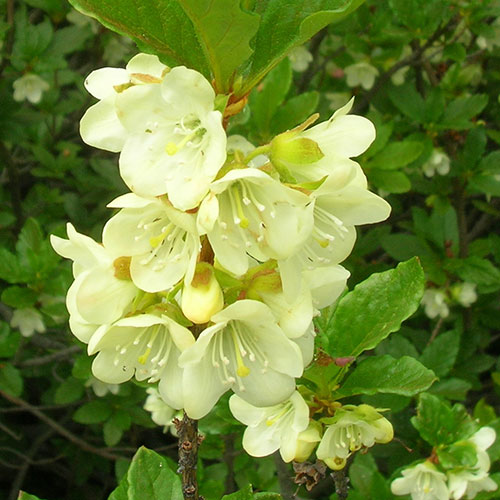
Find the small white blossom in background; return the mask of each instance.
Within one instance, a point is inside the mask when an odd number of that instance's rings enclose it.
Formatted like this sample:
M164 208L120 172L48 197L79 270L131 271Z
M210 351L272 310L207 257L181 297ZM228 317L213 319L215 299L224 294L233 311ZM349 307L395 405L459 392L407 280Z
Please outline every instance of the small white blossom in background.
M449 491L447 485L447 478L445 474L441 472L429 461L427 461L404 469L402 472L403 477L395 479L391 484L391 490L394 495L411 495L411 500L450 500Z
M13 313L10 323L10 326L14 328L18 328L22 336L27 337L31 337L35 332L44 333L46 329L41 313L33 308L24 308L22 309L16 309Z
M293 70L297 72L304 72L312 61L313 57L306 47L302 46L299 46L294 48L289 52L288 56L290 60L291 64Z
M466 282L456 284L451 287L451 294L454 299L460 304L464 307L470 307L472 303L476 302L477 298L476 285L477 284Z
M109 393L116 395L118 394L120 389L120 385L116 384L108 384L98 379L93 376L91 376L85 384L85 387L91 387L96 396L102 397Z
M19 101L27 100L33 104L40 103L43 93L49 89L50 85L42 78L35 74L28 73L13 82L14 94L13 93L14 100Z
M447 304L447 298L446 294L444 290L436 289L427 289L424 293L423 297L421 302L424 307L424 311L428 318L433 319L439 316L442 318L448 317L449 313L449 308Z
M369 90L373 87L376 77L380 74L377 68L366 62L359 62L348 66L344 70L346 77L346 83L350 88L361 86L364 90Z
M178 417L182 418L182 412L171 407L164 402L157 388L151 387L145 391L149 394L143 406L146 411L150 412L153 422L160 426L163 426L163 432L167 432L169 430L175 436L177 435L174 423L173 422L174 418Z
M476 42L480 49L485 50L492 51L495 47L500 46L500 17L495 19L490 25L491 32L492 32L494 36L486 38L485 36L481 35L477 37Z
M347 405L335 411L335 416L328 420L327 428L322 438L316 453L317 457L326 463L331 469L338 470L344 467L349 456L363 447L370 447L377 443L387 443L393 439L393 428L390 422L372 407L363 403L359 406Z
M430 158L426 163L422 166L424 174L428 177L433 177L436 173L440 175L447 175L450 170L450 159L446 153L439 149L434 149Z

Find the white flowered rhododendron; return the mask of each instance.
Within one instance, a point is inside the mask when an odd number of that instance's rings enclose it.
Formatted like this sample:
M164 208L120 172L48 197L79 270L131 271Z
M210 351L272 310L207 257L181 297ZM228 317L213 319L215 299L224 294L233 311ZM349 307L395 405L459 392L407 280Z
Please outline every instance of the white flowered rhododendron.
M306 461L318 445L317 456L333 468L340 468L355 450L392 439L392 426L370 406L339 406L325 418L316 418L311 409L317 402L296 392L296 381L314 360L316 334L312 318L334 303L345 288L349 272L340 265L351 253L356 237L356 226L386 220L391 210L385 201L368 190L367 179L354 159L365 151L375 139L374 125L365 118L349 114L353 100L334 113L328 121L312 126L317 116L255 148L244 136L226 137L225 127L230 114L208 80L202 74L182 66L168 69L156 56L139 54L124 68L103 68L88 75L85 88L100 101L88 110L81 121L82 137L89 145L119 153L119 172L130 191L107 205L115 211L103 228L102 244L77 232L69 223L67 239L52 236L51 242L57 253L73 261L74 280L66 296L72 330L94 356L92 374L104 384L119 384L134 378L157 386L146 403L162 426L174 413L159 404L183 411L193 420L206 416L225 392L233 391L230 405L235 417L247 425L243 446L251 454L262 457L279 449L284 461Z

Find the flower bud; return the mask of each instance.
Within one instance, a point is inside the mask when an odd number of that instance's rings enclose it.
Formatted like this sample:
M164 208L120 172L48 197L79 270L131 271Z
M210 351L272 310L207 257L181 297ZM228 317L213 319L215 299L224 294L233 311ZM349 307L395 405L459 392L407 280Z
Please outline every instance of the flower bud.
M309 138L297 136L297 132L289 131L279 135L272 141L270 155L273 162L278 161L279 163L284 162L289 162L300 165L313 163L325 157L317 142Z
M187 318L194 323L201 324L208 322L212 316L221 310L224 304L224 297L220 286L215 277L213 268L209 263L201 262L197 264L193 279L190 284L185 283L183 289L181 303L181 307L182 311Z
M316 421L311 420L307 429L301 432L298 436L297 440L296 451L294 461L299 462L303 462L307 460L314 450L317 444L321 439L322 427L320 423Z

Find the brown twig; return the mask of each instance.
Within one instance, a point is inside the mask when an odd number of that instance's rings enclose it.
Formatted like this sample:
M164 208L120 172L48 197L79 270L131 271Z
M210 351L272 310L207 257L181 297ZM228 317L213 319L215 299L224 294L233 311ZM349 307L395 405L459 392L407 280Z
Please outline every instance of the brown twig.
M294 500L294 489L291 472L288 464L283 461L279 452L277 450L273 456L275 464L277 471L280 490L281 495L284 500Z
M39 419L44 422L56 432L64 437L69 441L78 446L82 449L89 452L103 457L104 458L115 461L124 458L109 452L103 449L97 448L75 435L63 427L51 418L46 415L38 409L25 401L0 390L0 395L7 400L19 407L24 408Z
M81 351L81 347L74 345L51 354L35 358L29 359L19 364L20 367L30 367L44 365L50 363L59 359L68 357Z
M185 500L204 500L199 496L197 478L197 464L198 448L201 442L198 432L198 421L189 418L185 412L182 420L175 419L175 423L178 434L178 471L181 475L182 481L182 491Z

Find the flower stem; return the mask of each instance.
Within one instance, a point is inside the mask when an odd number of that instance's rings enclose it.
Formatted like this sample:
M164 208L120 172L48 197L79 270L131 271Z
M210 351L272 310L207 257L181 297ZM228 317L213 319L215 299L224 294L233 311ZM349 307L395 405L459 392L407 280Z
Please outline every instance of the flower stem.
M185 412L183 418L177 425L178 436L178 464L179 466L178 471L181 475L182 479L182 491L185 500L204 500L199 496L197 478L197 462L198 448L201 442L198 432L198 424L197 420L190 419Z

